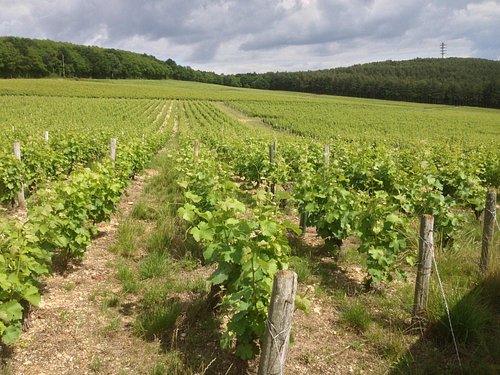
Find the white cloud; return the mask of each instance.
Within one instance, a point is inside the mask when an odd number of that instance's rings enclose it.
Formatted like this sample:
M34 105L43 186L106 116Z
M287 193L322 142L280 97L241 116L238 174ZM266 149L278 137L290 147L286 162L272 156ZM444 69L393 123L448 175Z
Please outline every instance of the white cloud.
M267 71L327 68L377 60L439 56L439 44L443 41L447 43L449 56L471 56L498 59L500 54L500 5L500 1L435 0L281 0L277 1L259 0L106 0L0 0L0 34L62 40L83 44L126 49L154 55L162 59L172 58L182 64L218 72Z

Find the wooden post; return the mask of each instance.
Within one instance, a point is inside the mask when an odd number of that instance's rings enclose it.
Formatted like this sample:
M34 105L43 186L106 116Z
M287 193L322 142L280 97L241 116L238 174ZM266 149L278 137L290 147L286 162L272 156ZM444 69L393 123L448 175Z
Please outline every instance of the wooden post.
M116 138L112 138L111 140L110 147L110 158L113 163L116 159L116 154L117 140Z
M307 224L308 216L307 212L304 212L300 214L300 221L299 226L302 232L301 234L302 238L305 234L307 228Z
M324 149L324 160L325 164L329 164L330 156L330 149L329 144L325 144Z
M199 156L199 142L200 141L196 140L194 142L194 161L197 161Z
M25 187L24 180L21 185L21 189L18 193L18 206L23 209L26 208L25 194L24 193ZM14 142L13 146L15 158L20 161L21 161L21 150L20 143L18 142Z
M49 131L45 131L44 136L45 141L48 142L49 140Z
M483 274L486 274L489 270L492 260L493 256L494 234L494 228L496 220L496 189L490 189L486 195L486 201L483 226L482 247L481 257L480 264L480 269Z
M434 252L433 231L434 219L432 215L423 215L421 219L419 239L419 258L415 289L415 293L413 311L413 322L418 323L423 319L427 309L428 298L430 282L430 278L432 269L432 261Z
M269 146L269 160L272 165L275 161L275 153L276 141L274 144ZM270 185L270 190L273 195L275 194L275 185L276 184L272 183Z
M297 276L295 272L288 270L281 270L275 274L270 304L269 309L267 325L261 349L261 354L258 372L258 375L279 375L283 374L288 347L294 309L294 304L297 287Z

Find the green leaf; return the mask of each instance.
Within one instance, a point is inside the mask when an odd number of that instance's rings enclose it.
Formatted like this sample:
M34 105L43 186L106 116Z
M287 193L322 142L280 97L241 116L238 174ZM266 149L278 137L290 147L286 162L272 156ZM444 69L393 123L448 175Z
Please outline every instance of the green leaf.
M202 197L192 193L193 192L188 191L184 193L185 197L195 203L197 203L201 201L202 199Z
M23 291L22 295L25 300L36 306L40 303L41 297L36 287L32 285L30 285Z
M396 215L397 214L392 213L388 215L387 214L386 221L393 223L400 223L402 222L401 218Z
M274 236L277 229L277 223L273 221L265 220L266 221L261 221L260 224L261 229L264 236Z
M11 325L6 328L2 335L2 342L6 345L10 345L14 343L19 339L21 331L19 323L15 325Z
M5 322L7 323L16 320L21 320L22 318L22 314L23 308L18 301L12 300L7 302L0 305L0 319Z
M208 223L204 222L200 222L197 227L193 227L190 231L194 238L197 242L203 241L212 241L214 232L209 226Z
M243 342L242 343L238 343L236 349L236 354L241 358L245 360L247 360L253 358L256 353L256 349L254 347L251 343L247 343Z
M240 220L233 218L228 218L225 223L227 224L225 225L236 225L240 223Z
M179 208L178 211L179 216L184 220L188 222L193 222L196 217L195 208L196 207L190 204L185 204L184 206Z
M229 278L229 273L226 265L222 263L223 264L219 264L219 266L214 273L210 276L209 281L210 281L215 285L221 284Z

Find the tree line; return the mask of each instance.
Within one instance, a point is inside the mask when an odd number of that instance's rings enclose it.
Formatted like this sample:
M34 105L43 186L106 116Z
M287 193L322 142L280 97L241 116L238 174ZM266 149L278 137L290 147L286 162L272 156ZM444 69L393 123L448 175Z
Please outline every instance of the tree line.
M150 55L93 46L76 45L71 43L15 37L0 37L0 78L32 78L55 77L108 79L168 79L191 80L213 83L222 83L216 73L197 71L189 67L181 66L171 59L162 61Z
M313 93L441 104L478 106L500 108L500 61L471 58L454 58L416 59L404 61L388 61L356 65L349 67L315 71L287 72L250 73L227 75L197 70L179 65L172 59L161 61L153 56L114 49L107 49L94 46L82 46L69 43L13 37L0 37L0 78L20 78L67 77L117 79L175 79L249 88L294 91Z
M313 93L417 102L439 104L478 106L500 108L500 61L471 58L431 58L402 61L389 61L355 65L351 67L325 70L301 72L274 72L259 74L238 74L234 76L240 86L264 89L296 91Z

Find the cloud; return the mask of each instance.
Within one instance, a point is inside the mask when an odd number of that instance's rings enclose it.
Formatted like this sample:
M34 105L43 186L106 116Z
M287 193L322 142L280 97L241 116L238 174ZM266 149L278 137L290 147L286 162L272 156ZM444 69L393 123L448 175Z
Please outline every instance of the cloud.
M478 1L456 0L429 1L425 0L287 0L274 1L262 0L106 0L0 0L0 35L10 35L61 40L84 44L126 49L154 55L162 59L172 58L180 63L203 69L221 72L316 69L383 59L396 59L439 56L439 44L443 41L448 44L449 56L472 56L496 59L500 57L500 30L497 25L500 15L500 2L491 0Z

